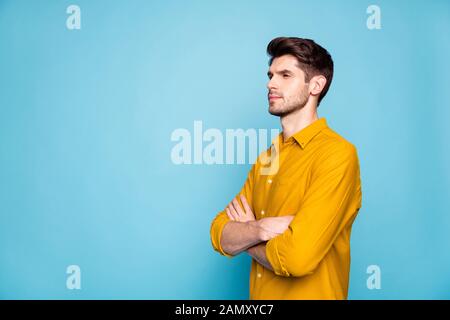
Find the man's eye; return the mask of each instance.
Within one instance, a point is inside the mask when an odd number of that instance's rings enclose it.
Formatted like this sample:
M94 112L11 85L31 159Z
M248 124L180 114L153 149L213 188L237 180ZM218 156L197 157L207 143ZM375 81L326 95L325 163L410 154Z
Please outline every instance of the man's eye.
M291 76L287 74L283 74L283 77L286 78L290 77Z

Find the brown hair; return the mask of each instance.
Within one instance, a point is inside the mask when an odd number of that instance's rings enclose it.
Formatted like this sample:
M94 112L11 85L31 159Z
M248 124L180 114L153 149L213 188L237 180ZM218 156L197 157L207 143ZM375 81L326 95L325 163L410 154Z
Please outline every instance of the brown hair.
M294 37L279 37L271 40L267 47L267 52L270 57L269 66L271 65L274 59L283 55L292 55L297 58L299 68L305 72L305 81L308 82L313 76L322 75L327 79L326 83L319 97L318 104L326 94L332 81L333 75L333 61L331 56L328 51L310 39L306 39Z

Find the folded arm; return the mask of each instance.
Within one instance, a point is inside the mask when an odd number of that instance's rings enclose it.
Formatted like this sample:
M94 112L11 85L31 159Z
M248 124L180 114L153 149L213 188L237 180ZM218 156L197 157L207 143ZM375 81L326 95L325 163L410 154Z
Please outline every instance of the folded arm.
M236 255L257 244L261 242L260 229L255 221L250 222L246 222L230 221L224 226L220 243L223 250L227 254L232 256Z
M269 270L273 271L273 267L272 266L268 260L266 254L266 243L261 243L257 245L247 249L247 253L259 263Z
M216 228L214 234L218 235L213 243L216 250L229 257L233 256L245 251L259 262L267 267L271 269L270 265L265 256L265 244L257 245L272 239L281 234L287 229L289 224L292 220L294 216L270 217L256 220L251 208L245 198L242 194L239 198L234 199L227 207L215 220L211 226Z

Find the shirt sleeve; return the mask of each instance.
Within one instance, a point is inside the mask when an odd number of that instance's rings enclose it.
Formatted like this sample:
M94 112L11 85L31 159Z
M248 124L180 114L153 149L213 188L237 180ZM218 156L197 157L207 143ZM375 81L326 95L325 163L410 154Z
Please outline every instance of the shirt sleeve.
M275 274L287 277L293 276L298 277L313 273L332 246L337 237L348 223L352 223L361 206L361 193L359 163L355 147L348 143L340 143L328 148L319 158L312 174L311 181L303 202L287 230L282 234L268 241L266 245L266 256L273 269Z
M211 224L210 231L211 242L214 250L227 257L234 257L226 253L223 249L221 245L221 238L223 230L225 226L230 220L227 215L225 209L216 215L214 219ZM249 172L246 180L240 192L236 195L238 201L242 208L244 208L238 196L240 195L244 195L249 205L254 212L253 205L253 191L255 172L256 168L256 164L254 164Z

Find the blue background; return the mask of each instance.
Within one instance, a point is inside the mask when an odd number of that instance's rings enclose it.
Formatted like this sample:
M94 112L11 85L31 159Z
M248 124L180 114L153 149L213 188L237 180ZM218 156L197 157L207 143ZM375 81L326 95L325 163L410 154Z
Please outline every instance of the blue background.
M450 109L450 40L450 1L127 1L0 1L0 6L0 299L69 299L248 299L249 256L242 255L230 260L212 251L209 235L210 222L240 189L251 165L173 165L170 156L172 148L171 133L179 127L193 131L193 121L201 120L206 128L279 128L279 119L268 114L266 97L267 43L276 36L310 37L329 50L335 62L335 76L329 92L318 110L332 128L353 143L359 151L363 189L363 206L353 228L349 299L450 299L450 184L450 153L448 148ZM66 267L72 264L80 265L82 290L66 289ZM367 7L373 3L381 7L381 31L366 28ZM81 7L81 30L66 29L67 8L71 3ZM366 268L373 264L381 266L381 290L368 290Z

